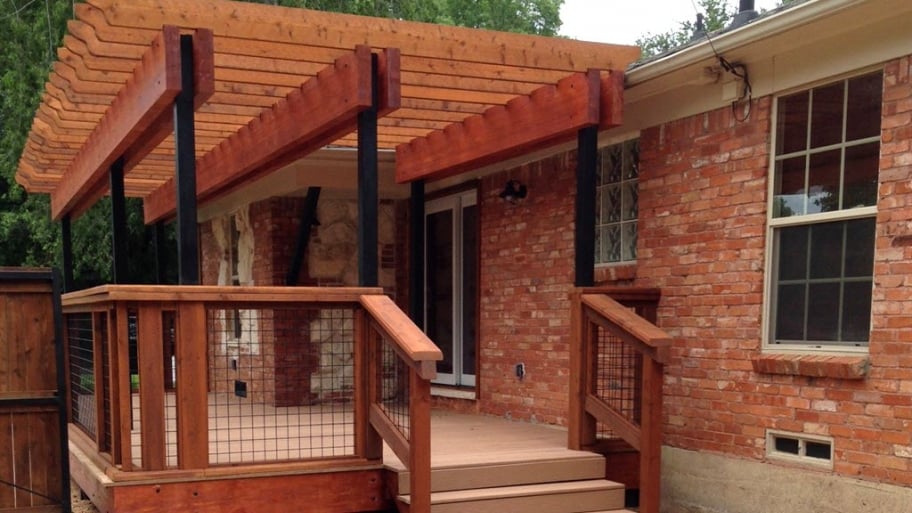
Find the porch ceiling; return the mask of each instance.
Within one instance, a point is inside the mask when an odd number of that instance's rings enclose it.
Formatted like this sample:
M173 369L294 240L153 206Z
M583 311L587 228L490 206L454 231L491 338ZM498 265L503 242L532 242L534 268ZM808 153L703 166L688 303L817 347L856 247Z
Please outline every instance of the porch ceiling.
M379 147L387 150L406 143L549 84L555 84L570 73L591 69L623 69L639 55L638 48L401 21L218 0L92 0L75 6L75 20L71 21L36 115L17 171L17 181L31 192L53 193L60 179L165 24L188 29L209 28L214 34L215 91L196 113L196 152L198 159L344 54L351 53L356 45L369 44L373 49L398 48L401 52L401 107L379 120ZM125 175L126 195L144 198L174 175L174 139L169 136ZM348 134L330 145L355 148L356 134Z

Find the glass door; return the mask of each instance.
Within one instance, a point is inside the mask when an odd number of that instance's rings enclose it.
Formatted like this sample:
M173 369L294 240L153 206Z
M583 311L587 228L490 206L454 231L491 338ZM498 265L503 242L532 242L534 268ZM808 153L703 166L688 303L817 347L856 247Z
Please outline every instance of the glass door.
M437 365L438 375L436 383L458 386L474 387L476 370L478 251L478 217L477 196L475 190L438 199L426 203L425 225L425 323L427 335L442 349L444 359Z

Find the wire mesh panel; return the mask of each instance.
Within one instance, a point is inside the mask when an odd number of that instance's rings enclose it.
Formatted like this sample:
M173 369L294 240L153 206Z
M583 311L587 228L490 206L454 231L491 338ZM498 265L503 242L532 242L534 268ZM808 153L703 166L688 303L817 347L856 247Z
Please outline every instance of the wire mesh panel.
M67 342L69 347L70 394L72 421L92 438L96 437L97 427L97 420L94 371L93 327L91 313L80 313L66 315Z
M303 305L247 308L242 304L236 308L207 308L210 377L209 416L209 462L214 465L322 458L354 455L354 425L353 310L349 308L321 308Z
M641 379L640 372L643 356L630 345L625 343L604 327L598 326L597 331L597 353L595 387L594 394L614 410L633 424L639 426L641 421L641 402L639 398L641 387ZM600 422L597 427L597 433L600 438L617 438L605 424Z
M392 347L391 342L381 337L380 352L381 365L377 369L378 386L380 393L380 407L406 439L410 441L409 396L409 368Z

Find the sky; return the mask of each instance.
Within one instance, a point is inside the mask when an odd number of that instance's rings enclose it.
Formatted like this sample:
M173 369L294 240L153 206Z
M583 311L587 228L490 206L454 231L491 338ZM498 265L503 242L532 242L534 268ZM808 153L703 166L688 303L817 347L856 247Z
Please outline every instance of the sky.
M565 0L560 14L563 23L560 34L576 39L619 44L634 44L637 38L648 33L661 33L677 27L683 21L696 19L696 11L691 0ZM770 9L778 5L778 0L756 0L755 9ZM737 0L729 0L733 5L737 6Z

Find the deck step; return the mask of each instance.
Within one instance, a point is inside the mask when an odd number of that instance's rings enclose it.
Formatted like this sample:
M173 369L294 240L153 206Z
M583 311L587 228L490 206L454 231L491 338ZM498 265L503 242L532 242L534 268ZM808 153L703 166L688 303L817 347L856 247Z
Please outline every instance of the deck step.
M559 482L594 480L605 478L605 457L592 453L577 453L572 455L543 455L538 459L530 459L484 463L478 462L437 467L433 468L431 476L431 492L440 492ZM404 495L410 493L409 473L401 470L398 474L398 492Z
M619 510L624 507L624 489L623 485L602 479L580 481L523 485L440 492L436 492L431 495L432 513L505 513L518 512L578 513ZM402 495L397 499L406 504L410 504L410 496Z

